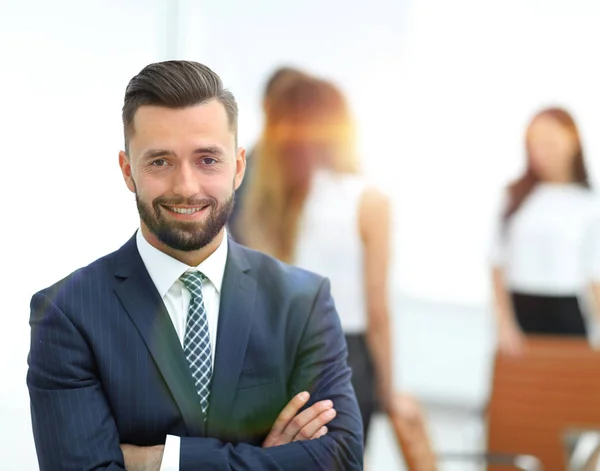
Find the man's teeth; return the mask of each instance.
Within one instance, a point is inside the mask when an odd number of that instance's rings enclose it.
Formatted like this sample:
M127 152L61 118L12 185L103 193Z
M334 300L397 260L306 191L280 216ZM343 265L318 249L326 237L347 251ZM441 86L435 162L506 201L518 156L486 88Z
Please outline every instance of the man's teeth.
M182 208L170 207L169 209L174 212L181 214L192 214L199 211L203 209L204 208Z

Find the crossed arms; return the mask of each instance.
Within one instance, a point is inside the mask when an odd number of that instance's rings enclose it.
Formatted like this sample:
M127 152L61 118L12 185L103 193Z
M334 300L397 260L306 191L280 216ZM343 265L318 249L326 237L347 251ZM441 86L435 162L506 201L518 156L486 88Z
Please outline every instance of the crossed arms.
M306 405L310 397L309 393L305 391L296 395L286 406L279 415L270 432L262 444L263 448L279 446L297 441L312 440L325 436L328 430L326 425L335 417L336 412L331 401L327 400L318 402L301 412L302 407ZM161 467L164 449L163 445L144 447L127 444L122 444L120 447L123 452L125 467L128 471L159 471Z
M363 454L362 431L358 409L350 383L350 371L346 364L346 348L338 318L330 294L328 281L323 281L303 333L290 382L290 391L310 390L309 408L290 422L290 409L283 412L262 447L242 443L235 445L212 438L181 437L180 471L216 470L231 471L246 470L303 471L307 469L329 471L362 469ZM33 296L31 307L31 346L27 379L30 395L34 436L41 471L65 470L70 471L102 470L111 471L130 469L141 461L146 466L146 450L139 450L120 443L118 430L96 369L94 356L87 340L60 305L43 292ZM321 417L326 399L333 402L337 416L329 423L326 435L321 427L326 416ZM154 449L154 458L159 458L160 446ZM309 437L315 440L302 440Z

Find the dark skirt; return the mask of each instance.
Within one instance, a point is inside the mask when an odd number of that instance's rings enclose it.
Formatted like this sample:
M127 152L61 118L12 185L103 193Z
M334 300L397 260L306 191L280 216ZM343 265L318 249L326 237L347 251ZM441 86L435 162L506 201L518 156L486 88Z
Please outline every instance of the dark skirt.
M523 332L527 334L586 336L587 330L577 296L541 296L512 292L512 298L513 306L516 318Z
M365 334L347 334L346 339L348 350L348 363L352 371L352 382L356 395L363 423L364 442L366 442L372 415L375 411L377 406L377 400L375 374L375 370L371 354L368 348Z

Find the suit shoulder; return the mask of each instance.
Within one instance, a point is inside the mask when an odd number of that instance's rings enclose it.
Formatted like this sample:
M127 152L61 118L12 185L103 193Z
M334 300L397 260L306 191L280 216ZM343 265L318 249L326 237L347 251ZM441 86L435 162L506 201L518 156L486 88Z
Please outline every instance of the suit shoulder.
M253 271L260 273L260 279L267 284L276 284L282 286L289 287L292 291L297 290L318 290L325 281L324 277L313 272L282 262L271 256L248 248L243 246L239 246L243 251L245 256Z
M48 287L41 290L34 294L34 298L40 295L44 296L53 302L59 303L67 296L71 297L76 293L80 293L93 287L97 287L101 284L107 285L113 270L115 257L117 252L116 251L98 259L86 266L80 268Z

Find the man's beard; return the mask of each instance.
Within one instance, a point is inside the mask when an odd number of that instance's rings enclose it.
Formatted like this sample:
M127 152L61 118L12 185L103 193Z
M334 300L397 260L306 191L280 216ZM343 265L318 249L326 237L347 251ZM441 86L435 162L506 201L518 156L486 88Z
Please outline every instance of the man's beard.
M198 250L212 242L226 224L234 206L234 191L226 201L221 204L214 198L193 199L160 197L154 199L151 206L141 200L136 190L136 203L141 219L151 232L165 245L175 250L187 252ZM208 207L203 210L209 212L204 221L200 222L170 220L166 218L163 212L168 210L162 206L177 206L184 205L191 207Z

